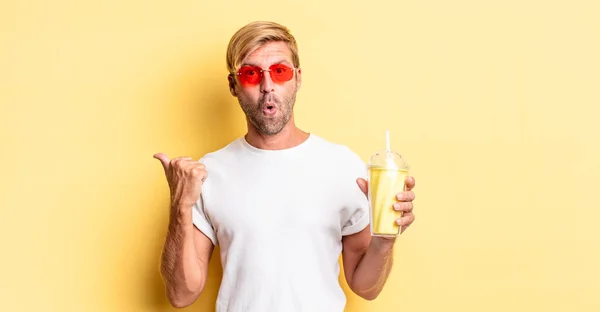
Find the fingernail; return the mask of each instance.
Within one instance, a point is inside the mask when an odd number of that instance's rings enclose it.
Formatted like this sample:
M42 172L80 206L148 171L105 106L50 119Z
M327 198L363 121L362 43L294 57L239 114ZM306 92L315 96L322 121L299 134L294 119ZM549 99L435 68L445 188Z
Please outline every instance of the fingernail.
M399 203L395 203L394 205L393 203L393 208L396 210L400 210L400 204Z
M398 200L403 200L404 196L403 198L403 194L398 194L397 197Z
M398 225L402 225L402 219L397 219L396 222Z

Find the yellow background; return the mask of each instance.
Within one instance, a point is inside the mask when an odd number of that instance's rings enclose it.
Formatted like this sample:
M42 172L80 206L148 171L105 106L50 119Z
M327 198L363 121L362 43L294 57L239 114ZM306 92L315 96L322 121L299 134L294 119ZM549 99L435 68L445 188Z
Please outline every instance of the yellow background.
M341 276L348 299L348 311L535 311L600 311L600 245L598 183L600 176L600 108L600 6L597 1L315 1L58 1L3 1L0 5L0 159L1 221L0 311L99 311L124 312L173 311L166 301L157 266L168 219L168 188L155 152L198 157L223 146L245 132L245 121L235 99L228 94L224 54L229 38L238 28L253 20L273 20L289 26L299 42L304 82L295 108L299 127L352 148L365 160L383 145L384 129L390 128L393 146L408 159L417 182L416 222L397 242L395 266L383 293L370 303L350 293ZM217 257L211 263L207 289L188 311L213 311L221 273Z

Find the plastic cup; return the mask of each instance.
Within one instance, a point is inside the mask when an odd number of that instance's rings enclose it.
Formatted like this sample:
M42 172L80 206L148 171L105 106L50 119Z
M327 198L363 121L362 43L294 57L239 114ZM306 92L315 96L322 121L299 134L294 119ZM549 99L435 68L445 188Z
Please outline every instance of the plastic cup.
M400 227L396 222L403 214L399 211L394 210L393 205L398 201L396 195L404 190L409 168L406 162L399 153L391 150L389 144L389 132L386 131L386 150L375 153L370 159L368 166L368 180L369 184L368 193L368 197L370 212L370 227L372 236L394 237L400 235Z

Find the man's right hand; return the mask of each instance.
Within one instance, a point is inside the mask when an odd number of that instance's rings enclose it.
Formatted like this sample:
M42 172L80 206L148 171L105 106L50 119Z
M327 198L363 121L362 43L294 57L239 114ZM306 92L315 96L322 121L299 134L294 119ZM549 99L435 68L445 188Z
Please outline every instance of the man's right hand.
M190 157L180 157L171 159L166 155L162 153L158 153L153 156L160 161L164 169L170 190L172 208L177 210L184 209L184 210L191 209L201 194L202 190L202 186L207 176L207 172L205 166L198 161L194 160Z

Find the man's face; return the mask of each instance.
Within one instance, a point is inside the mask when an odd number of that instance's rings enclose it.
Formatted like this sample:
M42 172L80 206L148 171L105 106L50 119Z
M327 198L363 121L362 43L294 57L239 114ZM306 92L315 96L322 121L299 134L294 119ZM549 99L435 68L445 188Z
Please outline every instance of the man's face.
M241 107L251 124L261 133L265 135L274 135L280 132L288 122L292 115L297 92L300 87L301 81L300 69L292 72L293 76L289 81L280 81L272 79L270 72L263 72L262 82L254 85L246 83L241 83L238 76L233 77L235 83L231 89L232 95L237 96ZM286 42L267 42L245 58L241 65L242 67L246 65L256 66L264 70L273 69L272 65L281 64L293 69L292 54ZM260 73L252 71L253 74L259 75Z

